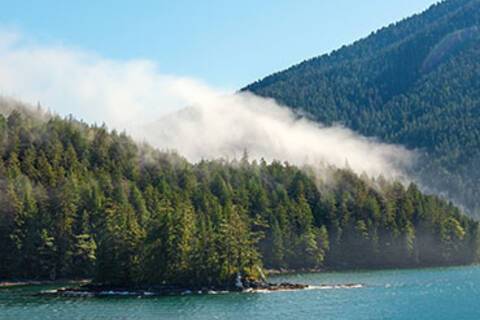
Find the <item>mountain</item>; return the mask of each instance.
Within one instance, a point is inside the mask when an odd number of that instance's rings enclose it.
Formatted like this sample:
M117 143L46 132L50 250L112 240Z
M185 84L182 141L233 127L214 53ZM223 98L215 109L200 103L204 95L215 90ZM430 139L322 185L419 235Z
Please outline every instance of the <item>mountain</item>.
M316 120L326 124L340 123L366 136L379 138L387 142L401 144L418 151L420 159L412 172L425 189L447 196L476 216L480 215L480 122L480 0L447 0L432 6L424 12L379 30L365 38L328 54L305 61L286 70L273 74L242 89L261 96L274 98L280 103L299 110Z
M477 261L480 235L478 222L462 214L458 208L439 198L422 194L414 184L406 188L400 183L359 177L350 171L331 168L328 183L312 172L279 162L249 161L246 154L241 160L202 161L193 165L175 154L161 152L144 145L138 146L128 136L96 126L89 126L72 118L62 118L29 111L21 106L0 101L0 190L0 279L93 278L95 282L113 286L172 285L194 288L203 287L228 287L240 273L246 279L258 279L260 267L298 269L322 268L373 268L465 264Z

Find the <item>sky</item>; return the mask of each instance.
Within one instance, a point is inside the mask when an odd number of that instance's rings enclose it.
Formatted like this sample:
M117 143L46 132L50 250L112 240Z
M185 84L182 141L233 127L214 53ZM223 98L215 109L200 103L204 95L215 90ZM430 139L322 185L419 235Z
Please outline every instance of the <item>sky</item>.
M198 79L212 86L233 90L240 88L273 72L281 70L308 58L325 53L356 40L383 26L424 10L437 1L427 0L300 0L261 0L224 1L218 0L198 1L194 0L126 1L122 0L88 1L27 0L15 1L0 0L0 32L21 35L23 45L28 41L29 45L61 47L79 51L114 61L146 60L152 62L161 74Z

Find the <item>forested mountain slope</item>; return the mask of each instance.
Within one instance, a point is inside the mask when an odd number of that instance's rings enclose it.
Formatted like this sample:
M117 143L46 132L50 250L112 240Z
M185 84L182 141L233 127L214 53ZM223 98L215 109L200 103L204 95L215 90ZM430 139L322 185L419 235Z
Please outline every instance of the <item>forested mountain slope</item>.
M14 110L0 116L0 278L94 278L96 282L113 285L131 286L144 285L221 286L232 282L239 272L245 278L258 278L260 268L356 268L446 265L471 263L477 260L479 232L478 223L463 215L452 205L434 196L425 196L413 184L406 188L399 183L361 178L347 170L330 169L329 183L306 168L302 170L287 164L250 161L246 158L234 161L203 161L193 165L176 154L164 153L133 143L127 135L109 131L104 127L88 126L71 118L63 119L53 116L40 117L30 112Z
M244 88L258 95L275 98L278 102L305 112L311 117L326 124L341 123L364 135L380 138L388 142L402 144L425 155L414 172L423 185L437 192L445 193L478 217L480 210L480 107L480 0L447 0L433 6L425 12L384 28L359 41L331 53L301 63L286 70L267 77Z

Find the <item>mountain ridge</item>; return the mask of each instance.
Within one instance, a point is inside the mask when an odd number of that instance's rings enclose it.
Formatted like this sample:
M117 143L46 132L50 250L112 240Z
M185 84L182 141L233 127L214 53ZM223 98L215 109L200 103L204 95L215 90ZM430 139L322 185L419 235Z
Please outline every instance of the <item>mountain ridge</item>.
M480 89L478 54L480 50L480 35L477 30L480 25L480 0L448 0L434 5L424 12L383 28L356 42L325 55L310 59L257 81L241 89L265 97L274 98L277 102L305 112L309 117L328 125L339 122L365 136L379 138L385 142L402 144L423 154L422 161L414 171L422 184L438 193L446 194L452 200L463 205L470 213L479 214L480 195L475 186L480 182L480 172L469 170L480 162L480 122L476 119L480 113L480 98L476 92Z

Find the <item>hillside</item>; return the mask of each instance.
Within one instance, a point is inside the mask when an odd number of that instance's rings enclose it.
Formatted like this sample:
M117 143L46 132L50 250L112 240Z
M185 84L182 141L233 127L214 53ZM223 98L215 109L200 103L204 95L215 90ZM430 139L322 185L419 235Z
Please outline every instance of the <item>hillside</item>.
M94 278L96 282L113 285L170 285L218 287L232 282L238 273L249 279L259 278L259 268L364 268L445 265L470 263L477 260L478 223L461 214L453 205L433 196L423 195L414 184L406 188L399 183L361 178L349 171L332 168L328 184L309 170L303 170L287 164L249 161L247 157L229 162L223 160L189 163L178 155L157 151L147 146L138 146L128 136L100 127L90 126L71 118L64 119L47 115L41 116L14 108L0 118L0 279Z
M431 191L447 195L476 216L480 215L480 119L480 7L479 0L447 0L433 6L425 12L384 28L359 41L331 53L303 62L284 71L276 73L252 84L243 89L262 96L275 98L278 102L303 111L310 117L325 124L340 123L366 136L377 137L387 142L402 144L419 152L423 156L413 172L421 184Z

